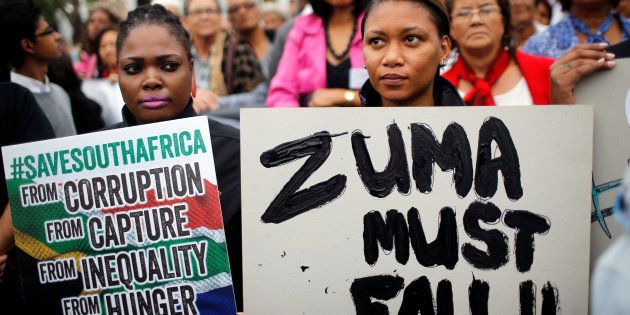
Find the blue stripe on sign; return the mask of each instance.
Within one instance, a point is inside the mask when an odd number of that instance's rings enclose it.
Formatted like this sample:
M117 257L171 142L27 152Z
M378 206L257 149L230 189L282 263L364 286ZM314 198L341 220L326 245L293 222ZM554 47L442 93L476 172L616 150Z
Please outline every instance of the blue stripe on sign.
M201 314L217 314L234 315L236 312L236 307L234 299L233 287L230 285L228 286L205 292L197 295L196 305Z

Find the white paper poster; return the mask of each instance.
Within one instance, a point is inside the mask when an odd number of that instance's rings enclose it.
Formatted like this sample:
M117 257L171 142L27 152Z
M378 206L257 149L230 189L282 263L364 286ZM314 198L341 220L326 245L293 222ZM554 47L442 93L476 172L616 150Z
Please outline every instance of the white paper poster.
M244 287L244 307L248 314L413 314L429 312L489 314L552 314L561 309L564 314L588 314L588 296L589 221L584 219L590 212L592 149L592 109L588 105L508 108L365 108L242 110L241 118Z

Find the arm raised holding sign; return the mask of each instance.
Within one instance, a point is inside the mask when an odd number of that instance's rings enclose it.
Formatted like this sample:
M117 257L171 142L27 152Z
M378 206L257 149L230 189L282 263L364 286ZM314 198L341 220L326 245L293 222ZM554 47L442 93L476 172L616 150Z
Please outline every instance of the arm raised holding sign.
M584 44L573 47L569 52L552 64L550 69L551 83L551 98L552 104L575 104L575 98L573 90L578 81L596 71L612 69L615 64L615 55L605 51L609 44L603 43L596 44Z

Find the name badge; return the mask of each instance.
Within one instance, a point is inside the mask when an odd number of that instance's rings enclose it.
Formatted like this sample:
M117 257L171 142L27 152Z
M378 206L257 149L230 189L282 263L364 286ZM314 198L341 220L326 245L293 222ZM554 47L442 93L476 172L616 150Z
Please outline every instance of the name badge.
M366 69L362 68L351 68L350 73L349 88L357 90L361 88L365 81L369 79L368 73Z

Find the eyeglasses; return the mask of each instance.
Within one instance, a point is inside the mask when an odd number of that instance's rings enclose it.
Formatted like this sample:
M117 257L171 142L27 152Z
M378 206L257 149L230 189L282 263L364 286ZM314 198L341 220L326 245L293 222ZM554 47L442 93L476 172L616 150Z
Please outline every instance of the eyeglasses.
M241 8L245 8L246 11L248 11L256 7L256 3L252 2L248 2L243 4L230 6L228 7L228 11L231 15L232 14L239 12Z
M34 37L38 37L47 36L56 32L58 31L53 27L52 26L48 26L44 31L38 34L35 34Z
M192 11L190 11L188 15L191 16L200 16L204 14L209 15L217 14L218 13L218 9L212 8L202 8L200 9L196 9Z
M471 19L474 14L478 14L480 17L484 18L497 12L501 9L495 5L484 5L477 9L465 8L459 9L454 15L455 18L467 19Z

